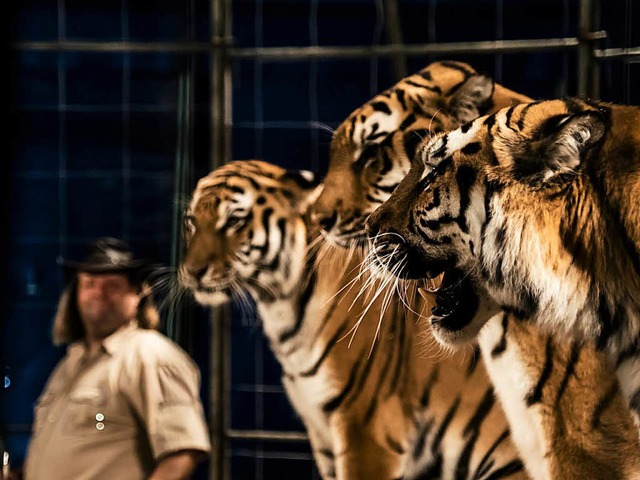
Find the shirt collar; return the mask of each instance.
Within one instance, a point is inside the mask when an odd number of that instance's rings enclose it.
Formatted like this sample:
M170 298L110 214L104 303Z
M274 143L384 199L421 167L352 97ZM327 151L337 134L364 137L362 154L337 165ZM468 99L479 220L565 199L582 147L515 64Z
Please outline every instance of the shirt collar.
M80 358L85 353L86 347L84 340L78 340L68 345L67 349L67 353L68 357L72 358Z
M123 344L126 339L137 327L136 321L131 321L103 340L102 344L105 351L111 355L118 351Z
M118 350L131 332L137 328L137 323L134 321L131 322L121 327L102 341L102 346L105 351L111 355L118 351ZM83 339L70 344L67 348L67 355L72 358L81 357L86 352L86 345Z

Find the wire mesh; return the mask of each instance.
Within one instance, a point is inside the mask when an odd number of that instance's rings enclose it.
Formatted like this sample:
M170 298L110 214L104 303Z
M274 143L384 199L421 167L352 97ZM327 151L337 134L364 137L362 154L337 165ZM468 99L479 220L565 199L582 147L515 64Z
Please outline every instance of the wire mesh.
M498 82L538 97L578 93L578 50L582 47L595 73L591 88L606 100L638 104L640 38L634 26L634 1L614 0L602 11L598 2L571 0L544 3L509 0L470 1L357 0L340 2L329 0L284 1L268 0L242 0L231 3L227 0L212 0L208 11L196 0L186 4L186 34L169 39L162 35L134 33L144 15L132 13L132 5L126 0L117 3L112 31L98 39L86 34L77 14L78 2L55 0L55 35L46 39L36 35L17 38L21 60L51 64L56 77L53 99L20 107L51 119L57 131L53 139L56 160L54 170L24 166L14 174L24 191L54 191L47 199L57 205L48 206L56 224L44 233L15 224L17 235L11 254L29 258L33 265L48 265L44 259L67 255L99 231L96 225L78 230L79 216L72 205L99 192L111 197L118 216L107 229L158 254L169 252L178 232L158 234L154 222L140 228L136 206L141 184L166 199L173 185L174 162L175 143L183 143L182 162L192 155L199 158L194 175L208 170L210 152L214 166L232 158L261 158L289 167L325 171L331 131L349 112L407 72L415 71L433 60L446 57L467 61L483 72L492 72ZM212 352L212 407L215 441L225 453L214 458L212 478L317 478L302 425L291 410L279 380L279 368L262 337L257 321L238 322L240 314L233 310L231 322L217 325L211 336L217 350ZM177 102L161 84L147 89L145 100L140 102L145 66L156 62L173 62L170 72L183 72L187 63L197 74L190 84L196 92L201 75L214 78L203 88L211 91L211 106L197 94L190 110L197 136L178 142L176 126ZM95 122L98 130L108 124L120 126L110 137L108 128L93 139L119 159L119 166L104 169L79 164L70 140L87 115L105 116L105 122ZM21 264L16 270L24 273L17 283L34 292L49 282L43 295L19 296L13 308L23 305L26 318L49 315L61 283ZM147 164L135 148L141 118L157 122L168 135L169 164L151 166L158 156L150 153ZM83 98L76 79L84 68L97 66L112 67L116 88L103 90L112 103ZM579 14L588 11L589 31L580 31ZM608 33L604 40L587 34L601 29ZM177 218L178 212L166 210L161 219ZM104 186L103 190L77 187L80 183ZM35 245L40 247L37 258L27 252ZM178 75L169 82L177 93ZM230 334L231 353L223 349ZM206 18L206 29L195 20ZM16 314L12 326L24 320ZM152 135L152 128L141 134Z

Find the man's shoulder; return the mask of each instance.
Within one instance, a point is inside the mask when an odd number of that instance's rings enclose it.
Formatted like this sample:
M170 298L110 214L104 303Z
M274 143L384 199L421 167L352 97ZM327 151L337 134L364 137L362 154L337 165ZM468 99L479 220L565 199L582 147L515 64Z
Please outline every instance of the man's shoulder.
M182 348L164 335L154 330L141 329L137 328L130 333L125 349L131 354L135 354L144 360L162 363L180 359L188 359L190 362L190 358Z

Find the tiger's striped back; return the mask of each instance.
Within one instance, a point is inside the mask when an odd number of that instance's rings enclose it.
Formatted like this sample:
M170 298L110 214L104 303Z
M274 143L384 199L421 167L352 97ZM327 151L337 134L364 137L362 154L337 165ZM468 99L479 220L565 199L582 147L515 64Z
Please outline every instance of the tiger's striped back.
M202 304L216 304L249 293L255 301L266 335L283 371L283 383L292 404L304 422L323 478L355 479L434 478L451 479L526 478L509 433L508 425L477 354L457 354L442 360L424 321L395 302L385 305L384 298L358 297L358 288L348 288L357 277L361 255L358 251L335 250L324 243L308 218L305 207L315 196L315 185L298 172L289 172L264 162L252 161L228 163L199 182L187 217L190 230L187 253L181 268L182 281ZM424 299L414 303L418 313L431 307ZM357 332L350 343L352 330L365 310Z

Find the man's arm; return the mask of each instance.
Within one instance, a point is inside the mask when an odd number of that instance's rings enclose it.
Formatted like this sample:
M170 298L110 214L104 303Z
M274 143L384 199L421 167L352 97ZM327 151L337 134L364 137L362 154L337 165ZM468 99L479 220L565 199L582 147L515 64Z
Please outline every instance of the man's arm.
M199 372L195 364L186 353L159 334L153 332L143 333L135 346L135 359L138 363L128 370L121 384L123 394L139 417L146 431L152 455L156 461L155 468L149 479L154 480L174 479L178 480L189 478L199 461L205 458L211 449L208 430L199 394Z
M190 477L199 461L202 457L204 453L193 450L184 450L167 455L160 459L149 480L184 480Z

